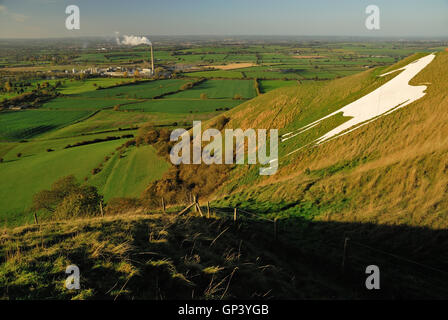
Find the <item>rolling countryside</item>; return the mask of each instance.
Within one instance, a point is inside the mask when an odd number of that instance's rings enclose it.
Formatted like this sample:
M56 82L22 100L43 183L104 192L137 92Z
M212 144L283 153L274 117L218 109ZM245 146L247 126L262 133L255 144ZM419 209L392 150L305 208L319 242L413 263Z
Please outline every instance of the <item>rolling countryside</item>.
M149 41L146 37L117 35L117 39L46 40L42 43L0 40L0 149L0 299L149 300L412 299L448 297L447 259L448 197L447 95L448 55L446 41L409 41L288 38L259 38L155 37ZM265 163L249 163L246 153L240 165L232 137L232 163L173 163L174 130L181 129L185 136L194 132L193 121L201 121L203 131L213 129L224 137L227 130L269 130L278 132L278 152ZM64 288L66 266L78 265L83 275L79 291ZM365 290L366 266L381 266L382 290ZM201 162L210 141L227 151L224 138L220 142L215 135L199 142ZM262 175L262 169L277 164L276 174ZM192 139L185 146L189 153L198 147ZM250 151L249 135L240 149ZM399 80L420 65L408 81ZM215 149L207 155L213 158L218 153ZM256 153L260 158L261 146L256 146ZM269 139L268 152L275 143Z

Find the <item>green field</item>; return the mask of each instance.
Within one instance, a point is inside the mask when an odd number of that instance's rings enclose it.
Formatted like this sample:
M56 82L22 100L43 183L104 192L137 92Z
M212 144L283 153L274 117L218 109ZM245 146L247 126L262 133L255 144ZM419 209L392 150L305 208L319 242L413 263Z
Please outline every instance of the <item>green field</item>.
M64 79L58 80L54 79L44 80L38 79L32 80L25 82L30 85L22 87L24 89L24 93L32 91L34 89L36 89L38 84L41 85L44 83L48 83L54 86L58 81L62 84L57 88L58 92L68 95L77 94L81 93L95 90L99 88L106 88L117 85L123 83L130 83L134 80L130 78L90 78L82 80L68 79ZM0 93L0 101L4 98L8 99L19 95L21 93L15 92L11 92L7 93L3 92L4 93Z
M70 111L48 110L23 110L25 111L2 112L0 115L0 141L25 139L37 136L45 132L63 127L88 117L92 112L87 110L81 111Z
M158 100L149 100L144 102L127 105L122 107L123 110L131 110L143 112L158 112L170 114L177 114L198 113L218 111L216 109L228 108L230 109L242 103L242 101L234 100L220 100L216 99L200 100L201 99L193 100L162 99Z
M199 98L202 93L206 94L208 98L213 99L219 99L232 98L237 94L244 98L248 99L252 98L256 96L256 92L254 88L254 82L251 80L208 80L203 82L196 86L191 89L183 91L173 94L165 96L165 99L170 99L174 98L179 99Z
M244 78L242 73L238 71L223 71L220 70L216 71L204 71L187 73L184 75L188 77L199 78L211 78L209 79L218 78L236 79L240 79Z
M260 80L260 89L262 93L266 93L279 88L284 87L288 87L293 86L298 84L297 81L293 81L275 80Z
M58 110L62 110L66 111L71 110L84 110L95 111L110 107L111 108L116 105L129 103L133 101L131 100L111 98L104 99L96 98L89 98L67 97L59 97L48 102L42 105L41 109Z
M142 123L149 122L154 122L157 117L148 113L132 112L119 112L108 110L104 110L97 113L91 117L81 122L76 123L55 131L49 132L43 135L42 138L51 139L89 134L101 131L118 130L121 128L129 128L137 126Z
M31 204L32 195L41 190L48 189L56 179L73 173L80 181L97 186L106 200L115 197L138 197L151 181L160 178L170 165L155 154L155 150L150 146L128 149L122 156L114 150L124 143L123 135L135 134L136 130L121 130L135 127L148 122L163 125L170 125L177 123L184 125L195 120L206 120L224 111L239 105L243 101L230 99L237 93L247 99L255 96L254 81L207 81L200 86L180 92L185 95L178 99L174 93L167 99L152 99L167 93L179 91L181 86L189 81L180 79L151 81L98 90L98 86L115 85L114 78L103 81L93 79L85 81L66 81L61 90L65 95L46 102L38 109L19 111L5 111L0 114L0 139L6 142L0 143L0 157L4 160L0 165L0 188L9 190L0 196L0 217L9 224L15 225L30 221L32 217L28 211ZM119 137L122 139L66 149L67 145L109 137ZM198 96L204 91L213 99L201 100ZM92 170L102 163L103 169L94 176ZM110 108L120 104L120 111L115 111Z
M138 98L151 99L157 96L168 93L178 91L182 85L188 82L188 81L180 79L173 79L171 80L162 80L142 82L128 85L111 88L107 89L97 90L86 92L78 95L81 97L88 98L110 98L114 97L121 98Z
M68 175L73 174L80 180L89 175L92 169L104 160L105 156L113 152L115 148L122 144L122 140L106 142L46 153L42 153L17 159L6 161L0 165L0 187L2 191L0 194L0 215L10 223L15 224L31 220L31 216L25 216L24 214L31 204L32 196L39 191L44 189L48 189L55 180Z
M104 139L110 137L115 137L122 138L123 135L135 134L136 130L129 130L125 131L116 131L90 134L86 133L82 135L71 135L67 137L54 139L48 138L45 134L38 138L24 142L0 142L0 157L6 162L19 160L16 154L21 153L21 158L38 155L49 152L48 150L51 149L51 152L63 150L68 145L73 145L85 141L90 141L96 139ZM122 140L123 144L126 140L126 139Z
M93 79L77 80L68 80L64 81L62 87L58 90L64 94L79 94L81 93L95 90L100 87L105 88L113 86L119 84L123 82L127 82L131 83L132 79L126 78L91 78Z
M141 146L132 148L126 152L123 158L118 154L115 154L100 173L92 178L88 183L98 187L100 191L104 196L106 201L115 197L134 197L138 198L147 186L153 181L159 179L162 175L170 166L167 162L157 155L152 146Z

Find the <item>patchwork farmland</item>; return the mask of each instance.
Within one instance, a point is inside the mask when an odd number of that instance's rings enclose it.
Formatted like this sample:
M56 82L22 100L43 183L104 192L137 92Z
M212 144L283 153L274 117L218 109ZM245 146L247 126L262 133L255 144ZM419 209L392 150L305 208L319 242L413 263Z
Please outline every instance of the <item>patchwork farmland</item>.
M369 43L324 42L320 43L305 42L283 44L233 43L194 43L180 46L162 42L156 45L155 55L156 75L147 77L137 71L148 67L148 53L145 47L124 48L118 47L102 52L90 49L71 52L57 64L43 61L38 64L8 53L0 54L1 72L5 75L0 96L3 110L0 114L0 174L3 178L0 186L4 191L0 197L0 220L11 226L32 221L31 209L33 194L49 187L57 179L72 174L84 184L97 186L106 201L118 197L138 197L152 181L159 179L169 168L165 153L145 144L137 146L132 143L149 126L155 130L160 139L166 139L166 131L178 127L189 128L194 120L208 120L250 101L260 95L268 95L277 90L287 87L311 94L333 79L344 77L377 67L388 66L418 49L428 52L438 47L433 43L422 44L404 43L399 45L386 42L380 44L381 50ZM98 70L112 65L121 70L120 76L100 76L79 70ZM43 48L34 52L45 56L49 50ZM23 184L27 184L26 191L17 192ZM326 112L325 106L319 106Z

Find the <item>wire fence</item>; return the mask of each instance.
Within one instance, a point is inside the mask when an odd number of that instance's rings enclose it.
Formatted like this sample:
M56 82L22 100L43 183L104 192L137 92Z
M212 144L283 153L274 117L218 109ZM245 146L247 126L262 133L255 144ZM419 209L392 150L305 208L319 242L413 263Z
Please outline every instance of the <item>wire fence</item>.
M382 266L389 266L385 270L386 278L395 279L400 278L400 282L409 281L409 287L417 286L419 289L423 289L441 294L445 297L448 297L448 271L443 270L409 258L401 255L383 250L361 242L349 239L349 247L346 248L330 242L321 242L320 245L328 251L334 252L340 252L341 259L347 255L350 266L354 269L360 270L372 264L376 261ZM279 229L279 221L284 227L286 219L270 219L249 210L240 208L225 208L227 207L211 208L209 204L203 211L212 212L214 216L233 220L240 223L248 222L263 222L268 224L272 224L273 236L274 240L278 240L279 235L283 231ZM315 239L309 240L301 239L301 249L314 245Z

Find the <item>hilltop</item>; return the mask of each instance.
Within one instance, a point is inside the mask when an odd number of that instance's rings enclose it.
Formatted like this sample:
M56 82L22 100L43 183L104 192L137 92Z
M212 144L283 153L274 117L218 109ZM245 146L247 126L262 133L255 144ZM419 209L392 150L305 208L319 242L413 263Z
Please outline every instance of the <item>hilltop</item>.
M191 217L177 217L173 214L130 215L56 222L1 231L0 298L21 299L154 299L158 300L173 299L219 299L242 298L246 299L297 298L323 298L342 297L347 289L336 283L326 284L327 275L315 275L311 264L289 263L287 256L279 254L275 249L277 245L264 225L235 224L225 219L206 219ZM73 263L81 269L81 291L69 291L64 289L65 268Z
M425 263L435 264L443 253L438 249L447 245L448 238L444 232L424 229L398 227L382 228L372 225L307 222L302 219L292 219L280 226L281 232L277 241L273 238L272 222L241 220L237 223L213 214L210 219L191 216L178 217L176 212L166 213L128 214L124 215L53 222L2 230L0 234L0 299L147 299L161 300L172 299L319 299L400 298L442 298L448 296L443 284L447 279L436 272L417 266L357 247L351 247L350 262L345 274L341 273L340 264L342 252L341 234L351 231L352 236L365 242L391 239L396 249L406 247L410 250L399 252L415 259L426 259ZM374 292L365 290L365 265L373 262L382 266L382 290ZM75 264L80 270L80 290L68 290L64 288L66 266ZM424 243L417 252L413 248L420 240ZM415 241L408 242L412 234Z
M259 177L255 168L237 168L215 196L222 205L240 206L263 211L272 215L307 217L313 219L328 221L361 222L396 225L425 226L433 228L446 228L448 224L447 199L448 181L446 177L448 142L445 137L448 133L446 106L448 102L446 94L447 89L448 54L440 51L431 63L411 80L410 85L427 85L426 95L408 106L365 125L355 131L318 146L311 145L291 155L285 156L289 152L306 145L348 119L339 114L321 123L304 134L281 144L279 171L271 177ZM382 77L378 76L401 67L425 55L416 54L388 68L380 68L319 85L303 85L275 90L243 104L224 114L231 119L225 128L282 128L281 134L300 128L360 98L396 76L399 72Z

